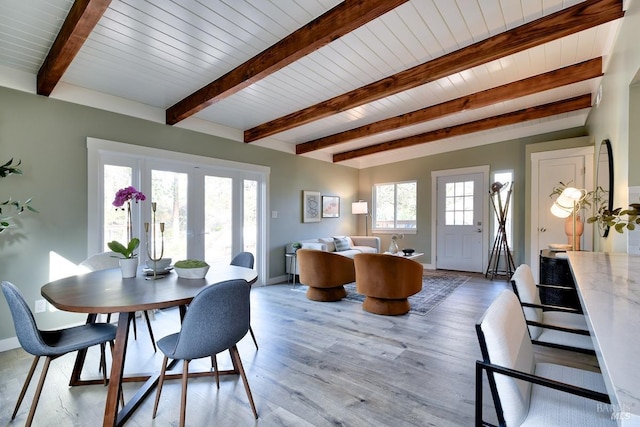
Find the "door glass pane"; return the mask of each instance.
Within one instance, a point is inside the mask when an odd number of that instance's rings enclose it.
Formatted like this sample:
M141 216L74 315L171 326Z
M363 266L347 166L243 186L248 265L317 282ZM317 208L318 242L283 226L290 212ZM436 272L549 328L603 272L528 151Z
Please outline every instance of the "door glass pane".
M103 206L104 218L103 251L109 251L107 243L114 240L126 244L127 240L127 214L125 210L113 206L116 192L120 189L130 186L132 181L132 167L110 165L104 164L104 197Z
M151 197L147 198L146 208L151 212L151 203L156 202L156 234L157 240L155 257L159 257L162 247L162 240L164 240L164 246L163 257L171 257L175 261L187 259L187 198L188 176L184 173L178 173L170 171L152 170L152 192ZM153 231L150 227L149 234L149 251L153 257ZM164 235L160 237L159 224L164 222ZM147 256L140 259L146 261Z
M205 176L205 220L204 224L205 248L205 260L209 263L223 262L227 263L231 261L232 253L232 227L233 223L232 198L232 179L223 177Z
M445 190L445 225L473 225L474 213L474 181L460 181L462 182L446 183Z
M250 252L256 256L257 239L257 181L253 180L244 180L243 199L243 250L249 252Z

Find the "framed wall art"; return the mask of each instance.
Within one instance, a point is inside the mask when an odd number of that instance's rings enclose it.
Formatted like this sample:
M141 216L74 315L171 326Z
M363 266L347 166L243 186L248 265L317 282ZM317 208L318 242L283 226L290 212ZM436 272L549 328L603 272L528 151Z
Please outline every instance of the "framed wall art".
M340 215L340 198L336 196L322 196L322 218L338 218Z
M303 193L302 207L303 211L303 223L320 222L321 218L321 197L320 192L316 191L310 191L304 190Z

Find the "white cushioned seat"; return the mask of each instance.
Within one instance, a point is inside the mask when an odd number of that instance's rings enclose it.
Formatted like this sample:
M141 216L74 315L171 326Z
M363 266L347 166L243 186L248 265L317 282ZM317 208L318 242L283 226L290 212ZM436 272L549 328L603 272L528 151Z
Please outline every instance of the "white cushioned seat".
M587 331L588 327L584 315L577 313L572 313L560 311L545 311L541 308L523 306L522 309L527 320L553 326ZM529 325L531 339L540 343L547 343L592 351L595 349L590 335L584 335ZM511 279L520 301L526 303L542 306L538 290L530 266L523 264L516 269Z
M520 426L587 426L591 427L616 425L611 418L611 413L603 407L609 406L594 401L534 384L531 391L531 402L526 420ZM556 380L565 383L605 393L606 389L602 377L599 373L546 363L537 363L535 369L536 375Z
M597 373L549 363L535 363L533 347L519 301L513 292L504 290L494 301L476 325L476 328L484 362L580 387L600 393L607 393L602 376ZM599 401L578 396L569 393L497 373L489 373L489 381L494 378L498 397L495 408L501 407L506 426L614 426L615 422L611 418L611 414L606 408L612 407ZM482 381L475 386L482 387ZM483 403L476 401L476 406Z

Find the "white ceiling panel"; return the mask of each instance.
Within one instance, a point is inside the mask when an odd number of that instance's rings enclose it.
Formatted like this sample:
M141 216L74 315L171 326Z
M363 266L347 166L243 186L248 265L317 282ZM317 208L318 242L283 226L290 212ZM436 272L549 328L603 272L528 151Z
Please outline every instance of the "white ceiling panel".
M114 0L62 77L63 88L81 88L164 110L239 66L339 4L339 0L170 0L156 2L145 0ZM410 0L404 4L200 111L193 117L225 128L244 131L354 90L544 16L578 4L582 0ZM351 129L600 56L607 58L619 23L612 22L523 51L342 112L281 132L260 141L258 145L294 152L297 144ZM73 3L69 0L0 0L0 66L36 75L48 53ZM468 110L422 124L374 135L305 155L331 161L331 154L508 112L596 91L600 79L592 80L474 110ZM345 162L348 166L363 167L404 158L407 154L428 153L448 147L468 147L469 141L490 139L491 131L472 138L454 138L446 144L428 143L429 148L414 147ZM537 130L584 124L587 114L583 111L505 127L492 133L496 137L528 135ZM118 109L110 104L106 109Z

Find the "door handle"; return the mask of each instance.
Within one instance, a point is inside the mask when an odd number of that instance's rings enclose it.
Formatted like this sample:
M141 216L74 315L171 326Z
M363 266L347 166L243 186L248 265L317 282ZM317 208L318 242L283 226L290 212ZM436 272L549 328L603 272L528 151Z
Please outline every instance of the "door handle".
M546 228L544 227L542 227L538 230L543 233L546 232Z
M482 233L482 229L478 228L477 231L478 233Z

